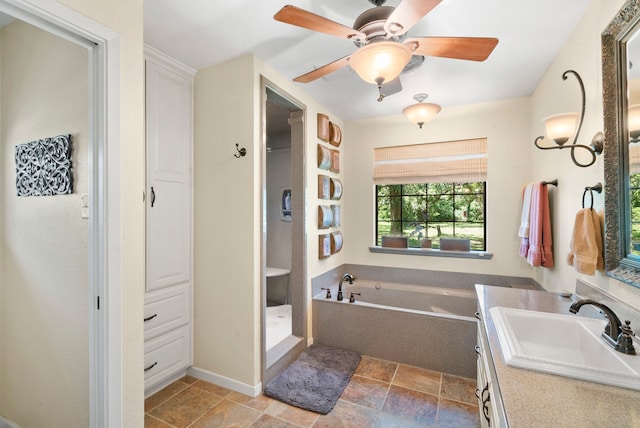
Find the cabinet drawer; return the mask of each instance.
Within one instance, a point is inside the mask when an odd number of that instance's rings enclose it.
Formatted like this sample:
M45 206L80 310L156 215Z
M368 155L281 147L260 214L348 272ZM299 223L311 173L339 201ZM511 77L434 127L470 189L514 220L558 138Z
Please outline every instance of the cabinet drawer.
M145 389L147 389L191 365L191 336L189 326L185 326L166 334L145 342L144 367Z
M145 341L163 334L191 322L191 289L188 283L180 286L163 289L145 294L144 317L144 323Z

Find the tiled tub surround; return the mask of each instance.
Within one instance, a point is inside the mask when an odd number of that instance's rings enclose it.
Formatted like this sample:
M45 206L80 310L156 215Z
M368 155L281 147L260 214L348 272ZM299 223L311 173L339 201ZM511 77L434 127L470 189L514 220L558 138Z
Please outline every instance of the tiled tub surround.
M506 307L556 313L569 314L568 308L572 302L582 298L574 294L570 299L551 292L512 289L482 285L477 285L477 290L481 319L480 328L484 328L488 336L490 356L495 370L496 379L501 397L491 397L492 402L501 398L509 427L559 427L564 426L587 427L640 427L640 391L626 389L508 366L504 360L494 324L489 312L492 307ZM609 305L622 318L628 316L632 321L632 326L638 327L640 320L633 309L624 310L621 303L608 300L589 287L579 281L577 291L582 297L589 297ZM585 306L577 316L592 316L602 318L591 307Z
M473 349L476 343L476 320L474 316L477 306L474 286L476 282L485 281L504 287L537 288L537 284L528 278L522 278L487 275L354 265L344 265L313 279L312 284L314 293L313 306L313 342L356 351L362 354L464 377L476 377L476 355ZM352 286L343 283L344 299L341 303L336 301L337 282L345 271L357 277ZM356 303L348 303L351 290L363 293L356 297ZM378 296L388 289L393 289L386 300L378 300ZM326 292L320 287L332 287L332 299L325 299ZM423 302L416 305L418 295ZM381 290L376 289L376 284L380 285ZM361 287L369 287L365 292Z
M476 359L473 350L476 333L476 320L473 316L476 301L465 297L444 295L440 293L429 293L427 287L413 286L410 290L394 287L393 283L376 283L355 286L362 295L356 297L356 303L349 303L350 290L354 287L345 287L345 299L339 303L336 299L336 287L332 290L333 298L326 300L324 291L313 297L313 328L314 342L358 352L362 354L465 377L474 378L476 371ZM469 313L449 314L428 311L437 305L445 306L452 310L456 310L456 302L462 302ZM404 294L412 304L423 299L423 303L408 308L394 307L393 303L401 303ZM375 299L377 303L363 301L382 291L389 291L387 302ZM376 289L374 284L380 285L380 290ZM416 310L422 306L425 310Z

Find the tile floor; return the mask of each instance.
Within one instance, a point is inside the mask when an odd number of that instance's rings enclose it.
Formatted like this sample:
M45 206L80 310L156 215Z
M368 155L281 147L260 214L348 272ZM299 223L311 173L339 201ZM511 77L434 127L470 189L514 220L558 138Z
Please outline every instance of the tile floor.
M187 427L257 427L280 428L295 427L334 428L338 427L407 428L419 427L456 428L479 427L480 423L477 402L474 393L476 381L383 360L363 356L357 370L332 411L325 416L291 406L262 395L252 398L188 376L173 383L145 400L145 428Z

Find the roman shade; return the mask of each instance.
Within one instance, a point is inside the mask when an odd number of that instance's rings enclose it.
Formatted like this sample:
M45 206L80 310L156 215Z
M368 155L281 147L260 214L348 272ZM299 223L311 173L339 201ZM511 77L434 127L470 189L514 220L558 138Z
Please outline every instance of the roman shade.
M374 170L373 175L374 183L380 185L449 182L475 182L486 181L487 165L487 142L486 138L475 139L375 148L374 153Z

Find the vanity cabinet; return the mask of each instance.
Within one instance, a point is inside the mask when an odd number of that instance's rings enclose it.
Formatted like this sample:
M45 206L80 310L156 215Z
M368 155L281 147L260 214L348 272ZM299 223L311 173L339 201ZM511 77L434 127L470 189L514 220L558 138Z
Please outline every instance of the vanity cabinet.
M145 49L146 172L146 280L144 316L144 352L145 390L148 394L181 376L192 363L192 129L193 79L195 72L148 46Z
M504 428L508 427L497 383L490 352L488 350L488 342L484 328L480 319L480 312L476 312L476 316L479 320L477 334L477 343L475 350L478 356L477 361L477 386L475 393L478 400L481 428Z

